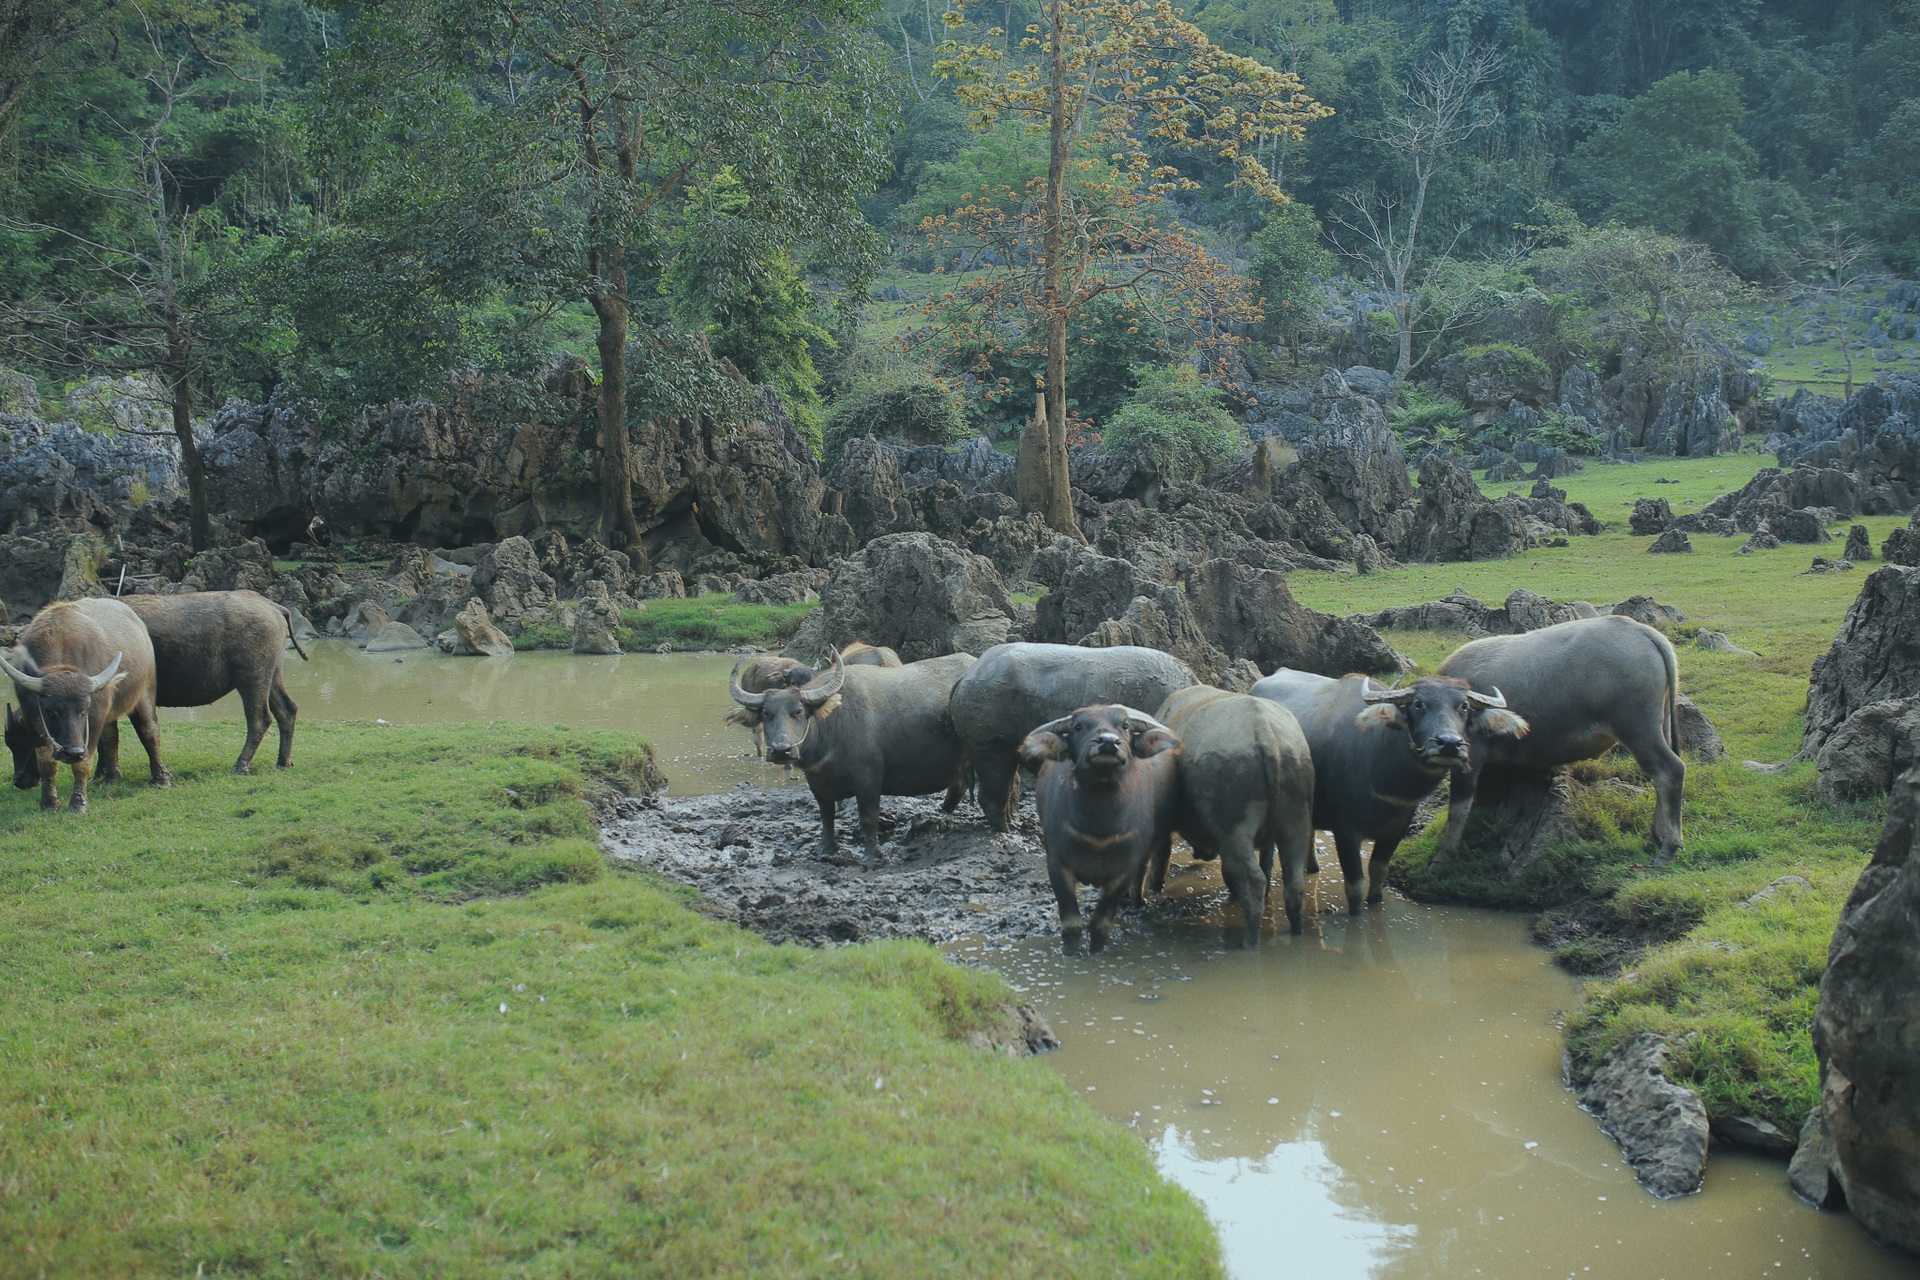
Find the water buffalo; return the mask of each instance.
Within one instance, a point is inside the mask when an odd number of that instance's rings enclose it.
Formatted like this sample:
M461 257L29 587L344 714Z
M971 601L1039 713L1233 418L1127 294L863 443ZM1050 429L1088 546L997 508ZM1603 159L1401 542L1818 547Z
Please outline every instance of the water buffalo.
M1271 700L1194 685L1174 693L1160 709L1160 719L1179 737L1182 747L1177 763L1178 799L1176 827L1201 858L1220 857L1223 877L1244 911L1244 947L1257 950L1276 847L1279 851L1285 909L1292 934L1303 930L1306 867L1313 841L1312 809L1315 775L1309 744L1292 714ZM1162 888L1166 866L1164 855L1153 867L1153 889Z
M1490 763L1542 770L1600 756L1623 745L1654 783L1657 798L1652 830L1657 842L1656 866L1667 863L1682 846L1681 813L1685 766L1679 754L1677 658L1671 644L1658 630L1627 617L1612 615L1566 622L1521 635L1492 637L1465 644L1445 660L1438 673L1466 681L1478 690L1499 687L1532 728L1523 745L1509 738L1490 738L1469 767L1452 777L1446 835L1437 856L1445 859L1457 850L1483 768Z
M1183 663L1160 650L1130 646L1103 648L1017 642L990 647L953 690L952 718L978 782L977 799L991 829L1003 831L1008 828L1018 795L1019 748L1033 725L1065 716L1084 706L1113 704L1158 708L1173 691L1195 683Z
M198 592L176 596L138 595L123 598L145 624L152 641L157 670L157 705L183 707L207 705L237 690L248 726L245 742L232 772L246 775L271 719L279 729L278 768L289 766L298 708L284 684L284 654L289 641L304 661L308 656L293 634L292 614L286 608L251 590Z
M59 763L69 764L74 778L68 811L76 814L87 809L87 786L97 752L102 781L119 778L117 720L129 716L149 757L153 785L167 787L172 779L161 758L158 743L153 649L143 622L122 601L92 598L48 605L29 622L11 656L0 656L0 673L13 680L21 705L16 719L23 724L36 761L43 809L57 808L56 770ZM22 736L9 731L9 744ZM16 785L22 772L16 757Z
M1331 833L1341 865L1350 914L1359 912L1362 902L1382 903L1390 860L1407 833L1416 805L1447 776L1472 767L1473 745L1520 738L1529 730L1526 721L1506 708L1498 689L1480 695L1459 679L1427 676L1396 689L1380 689L1365 676L1350 675L1338 680L1284 668L1252 685L1251 694L1275 701L1293 713L1310 748L1314 773L1312 826ZM1363 867L1360 845L1372 840L1371 861Z
M1063 947L1070 952L1076 948L1084 926L1078 903L1078 884L1096 885L1100 892L1090 925L1091 950L1103 950L1109 936L1111 917L1122 902L1135 894L1149 859L1163 859L1171 843L1178 796L1176 765L1180 744L1176 735L1151 717L1124 705L1086 706L1032 730L1019 747L1020 762L1037 771L1035 790L1049 877L1060 911Z
M855 641L840 651L842 661L849 665L863 665L885 667L900 667L903 663L897 651L888 646L877 646Z
M955 654L896 667L847 666L831 651L829 668L806 685L756 693L742 687L737 668L729 690L736 703L759 714L769 762L799 766L821 810L823 856L836 854L835 805L847 796L857 799L862 843L868 859L879 859L879 799L884 795L920 795L946 790L946 810L958 806L967 763L947 710L953 686L976 661L971 654Z
M794 659L775 655L768 655L748 659L735 666L732 680L747 692L757 694L788 687L802 687L811 682L816 673L814 669ZM754 736L756 756L764 751L764 737L758 708L736 704L724 717L725 723L739 725L750 729Z

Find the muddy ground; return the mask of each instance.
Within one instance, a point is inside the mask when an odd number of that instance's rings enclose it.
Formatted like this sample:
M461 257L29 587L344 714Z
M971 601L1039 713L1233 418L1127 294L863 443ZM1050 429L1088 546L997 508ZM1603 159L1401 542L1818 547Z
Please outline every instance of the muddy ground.
M970 936L997 945L1057 933L1058 925L1031 798L1024 797L1012 832L989 832L970 800L952 815L939 812L940 797L888 797L882 806L880 862L867 867L849 837L858 833L851 801L843 805L838 823L843 845L833 862L819 857L819 811L807 790L744 786L721 794L623 802L602 826L610 855L648 868L700 890L706 912L772 939L816 945L908 936L942 944ZM1177 846L1167 893L1138 912L1123 912L1116 934L1166 919L1219 912L1226 896L1210 866L1184 862L1185 846ZM1094 891L1083 889L1083 900L1090 906Z

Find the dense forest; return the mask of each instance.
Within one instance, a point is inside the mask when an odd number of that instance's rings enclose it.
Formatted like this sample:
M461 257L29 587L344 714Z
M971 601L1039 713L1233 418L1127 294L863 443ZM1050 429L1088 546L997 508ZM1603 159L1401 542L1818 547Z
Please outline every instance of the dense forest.
M191 453L191 423L230 397L298 393L336 420L369 403L434 394L456 368L529 375L564 350L591 356L608 456L627 448L622 423L731 411L741 380L771 386L817 450L866 432L916 441L1018 431L1051 380L1054 443L1101 434L1202 469L1233 435L1223 411L1321 354L1392 370L1404 420L1445 430L1450 409L1423 398L1442 357L1471 343L1514 343L1550 368L1630 356L1674 376L1748 291L1837 288L1872 271L1920 268L1920 7L1911 0L1530 0L1198 0L1185 12L1146 0L922 0L609 4L602 0L5 0L0 5L0 359L52 394L88 375L145 371L167 390L172 428ZM630 502L608 489L610 539L636 537ZM487 384L509 398L534 380L504 376ZM1541 303L1516 330L1515 299Z

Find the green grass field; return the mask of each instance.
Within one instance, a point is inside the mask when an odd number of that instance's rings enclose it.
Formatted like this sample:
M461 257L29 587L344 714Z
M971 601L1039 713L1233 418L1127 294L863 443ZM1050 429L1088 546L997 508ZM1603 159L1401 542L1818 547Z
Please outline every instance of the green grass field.
M1299 573L1289 580L1296 597L1311 607L1343 614L1435 599L1458 587L1494 604L1521 586L1558 600L1583 599L1603 606L1640 593L1683 609L1689 620L1672 631L1681 662L1682 686L1721 731L1732 758L1712 766L1690 765L1686 790L1686 849L1668 870L1647 868L1652 795L1633 762L1608 759L1582 768L1595 783L1581 810L1579 838L1541 858L1521 877L1465 859L1439 873L1428 867L1440 824L1405 846L1395 861L1398 875L1417 895L1528 909L1577 905L1607 933L1657 942L1618 976L1591 984L1566 1026L1574 1052L1592 1058L1635 1030L1656 1029L1685 1038L1679 1061L1714 1115L1759 1114L1793 1133L1816 1095L1816 1071L1808 1030L1833 925L1878 835L1884 804L1835 804L1815 798L1811 763L1773 775L1749 771L1742 760L1781 761L1799 749L1810 663L1827 649L1872 564L1844 574L1805 575L1815 552L1837 553L1837 546L1793 546L1741 556L1742 539L1695 535L1693 555L1649 555L1649 539L1627 533L1624 519L1635 497L1664 496L1680 512L1740 485L1767 459L1745 455L1589 468L1563 486L1611 527L1600 535L1502 561L1413 566L1370 575ZM1388 638L1428 671L1467 637L1394 631ZM1756 657L1703 651L1690 644L1699 627L1724 631ZM1574 941L1561 949L1569 968L1591 969L1599 959L1591 942ZM1744 900L1787 874L1807 880L1749 907ZM1902 517L1864 518L1876 547ZM1497 811L1485 811L1475 821L1499 822Z
M651 752L634 737L494 725L435 728L303 724L292 771L232 778L233 724L168 724L169 792L131 781L96 786L88 815L41 814L31 792L0 795L0 971L9 977L0 1028L0 1275L76 1276L1215 1275L1219 1250L1200 1208L1158 1177L1142 1143L1086 1107L1045 1066L983 1054L956 1037L995 1018L1010 993L995 975L952 965L924 944L876 944L822 952L773 945L691 911L689 895L603 858L589 802L652 777Z
M759 605L738 603L731 595L647 601L643 610L623 610L616 638L625 652L652 652L664 644L677 651L719 649L742 645L774 649L786 644L807 614L818 606L814 603L791 605ZM573 633L555 623L530 626L513 640L516 650L571 648Z

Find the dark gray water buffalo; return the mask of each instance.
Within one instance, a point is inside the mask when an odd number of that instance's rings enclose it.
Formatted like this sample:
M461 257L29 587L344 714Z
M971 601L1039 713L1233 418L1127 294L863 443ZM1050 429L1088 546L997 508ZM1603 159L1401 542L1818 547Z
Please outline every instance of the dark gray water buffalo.
M1682 846L1682 793L1686 768L1679 754L1677 657L1670 643L1658 630L1627 617L1605 616L1567 622L1520 635L1485 638L1460 647L1441 666L1438 673L1468 681L1477 690L1500 687L1513 709L1532 725L1524 743L1502 738L1489 739L1468 769L1455 774L1451 784L1447 831L1438 856L1448 857L1458 848L1482 770L1490 763L1541 770L1601 756L1617 745L1625 747L1654 784L1657 798L1653 827L1657 848L1656 865L1667 863Z
M87 809L87 787L97 755L101 780L119 778L117 720L130 717L149 758L153 785L166 787L172 781L158 750L154 655L145 625L121 601L95 598L47 605L29 622L11 656L0 656L0 673L13 680L20 702L18 718L27 733L8 733L9 744L19 738L31 744L41 788L41 808L57 807L56 770L60 763L68 764L74 774L69 813ZM16 757L16 785L22 772Z
M847 666L832 652L830 666L805 685L756 693L741 687L737 669L729 687L735 702L758 713L769 762L799 766L819 806L823 827L822 854L836 853L835 805L849 796L857 799L862 844L869 859L879 858L878 822L881 796L947 792L945 807L951 812L963 793L966 759L947 712L954 683L976 662L972 655L956 654L897 667Z
M1080 707L1115 704L1158 708L1172 692L1195 683L1183 663L1160 650L1129 646L1099 648L1037 643L1007 643L990 647L953 690L952 718L978 782L977 799L991 829L1006 831L1018 796L1019 748L1034 725L1069 715Z
M757 694L788 687L801 687L810 683L816 674L813 668L791 658L773 655L750 658L736 665L732 678L734 683L747 692ZM724 717L725 723L739 725L750 729L754 736L756 756L764 751L764 737L758 707L735 705Z
M1257 950L1276 848L1279 854L1285 909L1292 934L1303 930L1306 865L1313 843L1312 809L1315 773L1309 745L1293 714L1271 700L1196 685L1173 694L1160 709L1159 718L1179 737L1177 829L1200 857L1220 857L1223 877L1244 911L1244 946ZM1154 866L1152 887L1158 892L1165 880L1165 857Z
M278 768L289 766L298 708L284 684L284 654L289 641L304 661L308 656L294 636L291 612L252 590L234 590L168 596L140 595L123 598L146 625L152 642L157 670L157 704L173 708L208 705L237 690L247 725L246 739L232 772L246 775L271 719L279 728Z
M1446 777L1470 768L1476 744L1516 740L1528 732L1527 721L1507 710L1498 690L1478 694L1462 680L1427 676L1396 689L1382 689L1360 674L1338 679L1284 669L1252 685L1251 694L1275 701L1293 713L1310 747L1314 771L1312 826L1332 835L1341 865L1350 914L1359 912L1362 902L1382 902L1391 858L1404 838L1417 805ZM1372 840L1371 860L1363 867L1360 845Z
M1176 735L1151 717L1125 705L1089 706L1035 728L1019 746L1020 762L1037 771L1035 791L1050 881L1060 912L1063 947L1074 951L1085 926L1078 904L1078 885L1087 882L1100 889L1090 926L1091 950L1103 950L1110 932L1112 916L1122 902L1134 896L1149 860L1164 859L1171 842L1178 798L1176 765L1180 744Z

